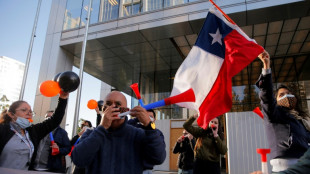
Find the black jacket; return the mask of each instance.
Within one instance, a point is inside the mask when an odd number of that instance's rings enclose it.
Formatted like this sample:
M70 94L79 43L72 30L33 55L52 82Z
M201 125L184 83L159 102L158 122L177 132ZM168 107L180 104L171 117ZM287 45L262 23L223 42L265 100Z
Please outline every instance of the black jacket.
M270 73L265 75L261 75L256 85L260 90L259 96L261 100L262 111L264 115L264 121L269 145L271 149L270 155L271 159L278 158L299 158L306 152L309 147L308 143L310 143L310 133L305 128L302 123L289 113L287 109L276 104L276 100L273 93L272 77Z
M195 141L193 138L190 142L189 138L184 138L184 140L180 143L177 142L173 150L174 155L175 154L180 153L179 157L178 158L178 168L182 169L183 170L188 170L193 169L194 153Z
M63 99L59 98L58 105L53 115L50 119L44 121L44 122L33 125L25 129L29 132L29 134L30 138L34 146L34 151L29 168L29 170L33 169L34 162L36 157L37 149L40 142L47 134L52 131L58 126L59 126L64 116L67 103L67 99ZM3 149L7 142L11 139L14 134L14 132L10 129L10 125L8 124L0 124L0 156L1 154Z

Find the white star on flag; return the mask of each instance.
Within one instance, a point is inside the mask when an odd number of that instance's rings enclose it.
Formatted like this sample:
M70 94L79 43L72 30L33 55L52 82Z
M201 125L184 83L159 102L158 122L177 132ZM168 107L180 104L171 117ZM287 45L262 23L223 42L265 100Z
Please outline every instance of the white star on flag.
M222 36L219 30L219 27L216 32L217 33L211 34L213 33L209 33L213 38L212 42L211 46L212 45L216 42L217 42L221 45L222 45L222 41L221 40Z

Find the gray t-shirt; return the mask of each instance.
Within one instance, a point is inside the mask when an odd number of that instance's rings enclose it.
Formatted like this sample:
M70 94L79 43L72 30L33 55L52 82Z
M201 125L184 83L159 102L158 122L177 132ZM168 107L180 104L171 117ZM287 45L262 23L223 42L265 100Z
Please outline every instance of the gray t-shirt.
M16 134L14 134L4 147L2 152L0 156L0 167L17 169L24 170L28 170L29 165L32 154L30 156L31 151L28 145ZM26 139L26 136L24 136L22 137Z

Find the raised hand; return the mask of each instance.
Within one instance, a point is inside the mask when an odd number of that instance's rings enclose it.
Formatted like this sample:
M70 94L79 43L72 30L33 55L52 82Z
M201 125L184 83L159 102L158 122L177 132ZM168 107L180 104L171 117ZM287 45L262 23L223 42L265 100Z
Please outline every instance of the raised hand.
M265 69L270 69L270 58L269 54L265 49L263 53L262 53L258 56L261 61L263 62L264 68Z
M67 99L69 96L69 92L60 91L59 96L59 97L63 99Z
M138 106L134 107L134 108L130 110L130 115L134 117L138 118L139 122L140 122L145 126L147 126L150 122L151 121L148 113L144 108L140 106Z

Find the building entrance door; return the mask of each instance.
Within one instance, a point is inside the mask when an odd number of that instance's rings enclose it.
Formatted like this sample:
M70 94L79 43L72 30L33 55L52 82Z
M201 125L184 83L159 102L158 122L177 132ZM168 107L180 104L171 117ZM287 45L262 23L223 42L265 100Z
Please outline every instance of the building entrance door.
M178 163L178 158L179 154L173 154L173 149L176 143L178 138L183 135L182 134L184 129L182 128L171 128L170 135L170 171L176 171L178 170L177 161Z

